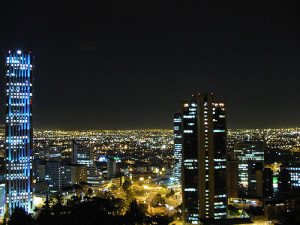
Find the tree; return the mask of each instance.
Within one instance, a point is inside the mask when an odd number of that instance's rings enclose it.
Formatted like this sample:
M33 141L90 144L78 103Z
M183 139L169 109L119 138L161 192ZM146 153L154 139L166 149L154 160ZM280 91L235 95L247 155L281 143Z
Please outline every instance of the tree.
M131 199L134 198L134 193L132 189L127 189L126 191L125 189L126 197L127 199Z
M4 217L3 222L3 224L1 225L7 225L6 221L6 217Z
M165 215L165 216L154 215L154 216L149 217L147 224L152 224L167 225L174 221L174 218L170 216Z
M239 210L235 207L232 205L228 205L228 214L230 217L231 218L236 218L240 216Z
M123 191L127 191L132 185L132 184L129 178L126 178L122 186L122 188L125 190Z
M62 188L61 191L64 192L73 192L73 187L71 186L66 186Z
M118 190L118 186L116 184L112 184L109 188L111 191L115 191Z
M174 195L175 193L173 189L171 189L169 193L166 194L167 199L168 198Z
M175 210L182 211L182 206L183 208L182 202L180 205L176 206Z
M27 225L80 225L84 224L91 225L104 224L125 225L160 224L162 225L167 224L173 221L171 217L165 216L160 216L156 215L152 217L146 216L147 208L147 204L138 204L136 200L132 201L131 202L129 207L124 216L122 211L125 209L125 201L119 198L115 198L111 196L104 198L96 197L90 198L83 202L79 202L75 204L69 204L69 206L64 205L61 200L58 194L56 203L53 205L49 203L49 199L47 198L43 207L39 209L36 221L22 209L16 208L8 223L10 225L20 225L18 224Z
M34 224L34 220L31 216L27 214L23 208L16 207L10 218L8 222L8 225L21 225L19 224L28 225L32 225Z
M153 199L152 198L151 205L152 207L156 207L165 206L165 199L160 195L162 194L156 194Z
M125 207L125 203L124 199L120 198L116 198L112 197L111 199L113 207L114 207L113 210L113 214L116 215L121 215L122 212Z
M88 188L88 183L86 182L82 182L84 181L80 182L80 186L82 187L85 194L86 196Z
M102 192L97 192L96 195L98 198L106 198L104 199L111 198L112 197L111 192L107 191L100 191Z
M73 184L72 186L75 190L75 191L79 198L80 197L82 196L82 192L84 191L82 186L78 184Z
M146 211L144 205L138 205L137 201L135 200L133 200L130 204L129 208L126 213L125 216L127 217L128 221L134 221L138 223L139 224L143 224L143 223L146 219Z
M89 197L90 196L93 194L93 190L90 188L89 187L87 192Z
M45 204L44 202L44 204L41 209L40 208L38 214L37 218L37 222L38 224L49 225L51 224L51 218L50 203L49 198L47 193Z
M77 203L78 204L79 204L81 200L81 198L77 197L79 196L74 195L67 201L67 205L70 207L75 207Z
M146 192L144 188L137 186L135 186L132 188L135 195L137 196L141 196L145 195Z

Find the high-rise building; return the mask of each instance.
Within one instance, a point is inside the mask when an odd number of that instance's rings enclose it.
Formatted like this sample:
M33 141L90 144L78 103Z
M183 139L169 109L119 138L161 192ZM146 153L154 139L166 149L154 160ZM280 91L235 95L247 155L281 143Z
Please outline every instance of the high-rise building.
M227 194L229 199L232 198L238 198L238 164L236 160L228 160L227 163Z
M24 208L26 212L31 213L33 212L33 197L32 174L32 140L33 136L32 119L32 101L33 61L33 57L30 52L23 52L19 50L17 51L9 51L6 60L6 124L5 135L6 157L6 210L10 215L15 207L19 207Z
M87 183L93 188L97 188L102 185L101 184L101 180L100 175L96 167L95 162L94 152L88 147L81 146L81 145L72 140L72 163L75 164L86 165L87 167Z
M182 139L181 120L181 113L174 113L174 162L174 168L173 173L174 181L178 183L182 182L181 181L181 174L182 156Z
M292 163L290 164L285 164L280 166L280 171L278 181L278 187L282 193L282 191L298 190L299 192L300 188L300 163Z
M185 224L199 224L208 220L219 219L224 219L227 215L226 169L226 159L227 155L226 146L226 138L227 134L226 121L226 111L224 102L217 102L213 100L213 94L199 94L192 97L192 101L186 101L182 103L180 118L176 113L175 115L179 123L179 117L181 120L181 124L182 148L182 182L183 214Z
M263 188L264 188L263 192L264 192L263 194L264 198L272 198L274 194L273 181L273 170L272 172L271 168L264 168L263 177Z
M107 163L107 178L111 178L116 176L117 168L116 164L116 160L113 158L108 158Z
M262 164L258 163L259 164L249 164L248 171L248 179L249 179L247 195L248 198L258 198L262 200L263 200L263 169Z
M262 191L261 187L262 179L262 175L264 167L264 144L259 142L245 142L241 143L235 143L233 158L237 160L238 166L238 180L240 197L246 197L246 196L254 198L258 197L261 198L262 196Z

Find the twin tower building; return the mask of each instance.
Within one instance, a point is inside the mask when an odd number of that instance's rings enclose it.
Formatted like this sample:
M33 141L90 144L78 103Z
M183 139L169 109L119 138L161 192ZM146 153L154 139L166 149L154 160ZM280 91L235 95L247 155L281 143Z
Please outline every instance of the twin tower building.
M175 162L174 175L175 181L180 182L182 186L183 212L184 224L202 224L210 223L217 219L226 219L227 213L226 167L227 152L226 149L226 138L227 134L226 121L226 110L224 102L217 102L213 100L213 93L209 94L203 94L193 95L191 101L186 101L182 103L180 112L174 114L174 132Z

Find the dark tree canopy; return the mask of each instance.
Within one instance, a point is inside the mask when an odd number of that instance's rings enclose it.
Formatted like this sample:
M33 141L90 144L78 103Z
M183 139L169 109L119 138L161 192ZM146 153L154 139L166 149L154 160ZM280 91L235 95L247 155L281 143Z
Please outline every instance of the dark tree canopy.
M35 219L30 215L26 214L24 210L20 208L16 208L14 212L11 216L8 222L9 225L87 225L108 225L106 224L115 225L130 225L134 224L138 225L147 224L167 224L173 221L173 217L154 215L156 216L147 216L147 205L143 204L138 204L136 200L132 201L124 216L125 206L125 201L120 198L115 198L111 196L104 198L98 197L88 198L84 201L81 201L77 198L71 198L66 205L64 205L60 195L57 195L54 204L50 204L49 198L47 196L44 206L37 210L37 215Z
M8 222L8 225L21 225L19 224L26 225L32 225L34 224L34 220L31 216L27 214L23 208L18 208L18 207L14 209L14 211L11 216Z

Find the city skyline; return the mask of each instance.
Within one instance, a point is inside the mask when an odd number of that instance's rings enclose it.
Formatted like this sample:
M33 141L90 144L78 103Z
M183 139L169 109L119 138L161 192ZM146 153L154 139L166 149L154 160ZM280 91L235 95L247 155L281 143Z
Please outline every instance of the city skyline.
M296 79L299 72L299 19L297 7L291 3L277 3L254 1L250 3L238 4L234 2L210 3L180 3L176 1L155 3L112 1L108 3L94 1L84 4L62 2L25 3L20 0L19 4L6 1L1 8L2 31L0 46L0 53L3 57L8 50L31 50L36 59L34 87L34 114L33 123L35 128L72 130L81 129L134 129L163 128L172 129L172 113L180 108L178 102L190 99L190 93L214 93L225 98L228 112L228 128L263 128L296 127L300 122L298 115L299 107L293 100L300 97L298 91L299 79ZM5 90L3 76L0 88ZM0 124L4 124L4 116L1 116ZM4 100L4 90L0 98ZM5 115L2 108L0 114ZM3 64L0 68L4 72Z

